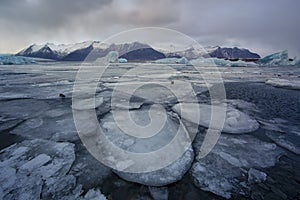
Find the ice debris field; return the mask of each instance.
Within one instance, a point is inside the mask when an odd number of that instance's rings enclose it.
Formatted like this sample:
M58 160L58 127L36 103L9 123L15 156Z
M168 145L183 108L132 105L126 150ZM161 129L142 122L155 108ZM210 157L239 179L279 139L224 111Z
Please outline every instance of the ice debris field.
M73 84L80 65L65 63L51 63L33 64L33 60L16 57L0 57L0 63L9 64L0 67L0 132L1 141L0 164L0 199L129 199L131 194L138 199L193 199L209 198L224 199L233 198L238 199L245 198L260 199L263 195L266 199L296 197L300 187L300 117L300 68L296 67L287 60L286 52L261 59L258 63L251 63L227 61L214 58L190 60L173 58L158 60L153 63L128 63L123 58L109 67L94 91L96 101L92 98L82 98L72 105ZM106 137L119 147L132 152L147 152L159 149L171 141L180 126L184 127L183 131L188 134L194 134L195 138L187 150L175 161L165 168L145 173L128 173L109 168L98 161L89 153L80 140L74 123L72 109L79 111L83 119L89 116L86 110L95 110L100 127L104 130ZM113 114L122 115L127 109L136 124L145 125L149 123L149 111L152 107L153 116L164 114L165 124L156 136L148 138L136 138L124 133L114 120ZM224 127L216 144L210 153L204 157L199 156L202 143L205 139L210 122L212 109L221 110L222 105L226 105ZM226 99L211 104L209 90L218 86L214 81L220 72L226 91ZM123 90L119 90L112 105L111 100L115 86L131 89L141 84L145 85L132 95ZM88 133L98 128L93 121L87 120L82 126ZM180 100L164 85L181 90ZM200 120L195 119L195 105L201 110ZM192 67L193 62L206 66L196 70ZM135 75L126 74L127 70L137 68ZM223 67L216 69L210 66L211 62ZM174 67L174 72L170 73L164 66ZM94 70L95 66L85 65L86 70ZM124 124L130 129L130 122L125 120ZM86 89L82 88L86 93L90 92L87 82ZM129 104L123 103L130 95ZM187 82L191 86L191 90L185 86ZM260 67L261 63L270 67ZM153 120L154 125L161 121ZM142 65L145 70L138 71ZM208 85L204 78L210 80ZM180 110L183 105L186 109ZM275 65L287 65L281 67ZM194 99L189 96L194 95Z

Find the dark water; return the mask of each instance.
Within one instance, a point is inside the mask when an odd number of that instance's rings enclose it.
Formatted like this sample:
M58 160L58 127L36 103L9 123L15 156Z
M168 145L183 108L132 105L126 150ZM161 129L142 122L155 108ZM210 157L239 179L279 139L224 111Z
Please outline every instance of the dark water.
M285 134L290 135L288 138L292 139L294 144L300 146L300 137L289 133L291 127L294 129L300 130L300 91L278 88L262 83L226 83L225 85L227 97L229 99L239 99L253 103L257 106L260 112L256 113L256 117L267 120L275 118L280 118L287 121ZM300 199L300 157L290 152L286 152L287 154L279 159L277 165L266 170L268 177L266 182L254 186L252 194L252 198L257 199ZM267 139L264 135L265 130L260 129L255 133L253 135L261 139ZM238 195L236 198L239 199Z
M296 90L292 90L280 88L276 88L272 86L261 83L253 83L226 83L225 86L226 91L227 99L240 99L249 102L254 103L259 109L261 112L257 114L262 118L266 119L281 118L286 120L290 123L296 125L300 125L300 91Z

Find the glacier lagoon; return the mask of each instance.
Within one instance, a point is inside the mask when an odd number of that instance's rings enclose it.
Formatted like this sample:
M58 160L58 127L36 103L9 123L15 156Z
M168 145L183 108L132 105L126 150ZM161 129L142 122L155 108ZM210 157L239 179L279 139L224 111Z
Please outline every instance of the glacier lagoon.
M132 198L141 199L190 199L213 198L252 199L297 198L300 186L300 155L300 99L299 84L300 68L290 66L282 67L222 67L218 68L224 82L226 93L226 102L230 109L226 116L225 127L216 145L205 158L199 157L199 151L207 130L207 119L209 115L210 94L208 89L216 87L212 82L208 86L202 77L215 80L216 69L210 66L202 67L197 71L185 64L126 63L112 64L99 82L96 91L96 101L94 105L90 99L85 99L72 105L73 86L78 69L82 67L93 70L97 67L88 64L83 66L79 63L55 62L32 65L18 65L0 66L0 102L0 129L1 133L0 174L0 198L7 199L53 198L60 199L128 199ZM173 163L165 168L153 172L136 174L126 173L111 169L98 161L89 153L80 140L73 119L72 108L80 110L84 119L86 109L95 109L100 126L106 130L105 134L118 146L131 151L156 150L173 139L175 130L182 125L188 134L196 133L192 144L182 156ZM154 114L160 113L161 109L166 110L166 118L167 122L158 135L154 137L147 143L146 139L135 139L131 136L122 134L111 117L113 111L122 112L129 109L136 122L142 125L149 123L148 109L154 105L160 106ZM199 127L193 120L192 110L185 117L181 117L177 109L179 104L198 104L205 112ZM111 98L114 88L118 85L129 88L142 83L146 86L136 91L136 95L131 97L128 105L124 105L124 100L129 94L121 91L115 100L116 104L111 105ZM161 86L169 84L185 92L180 103L171 91ZM143 66L149 69L133 75L123 75L129 70ZM88 131L96 129L95 123L87 121L83 126ZM197 98L193 99L189 97L190 91L184 86L186 82L190 84ZM164 66L172 67L175 73L170 73ZM88 84L84 90L89 91Z

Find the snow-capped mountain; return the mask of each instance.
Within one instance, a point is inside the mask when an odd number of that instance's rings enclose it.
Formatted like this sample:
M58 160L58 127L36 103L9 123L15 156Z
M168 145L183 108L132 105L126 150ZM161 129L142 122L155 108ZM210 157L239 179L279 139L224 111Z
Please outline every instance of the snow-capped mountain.
M259 59L260 57L258 54L251 52L247 49L241 49L236 47L232 48L224 48L218 47L218 48L208 54L211 56L211 57L231 59Z
M206 47L202 49L198 49L194 47L191 47L185 50L178 51L172 52L167 52L165 53L166 57L184 57L188 59L196 59L200 57L209 57L208 55L212 52L216 50L219 47Z
M44 58L56 60L61 61L83 61L91 52L98 57L104 56L111 51L117 51L121 56L126 53L128 57L131 54L131 59L140 60L144 60L141 58L134 58L133 53L127 53L127 52L131 52L140 49L147 49L148 56L147 58L151 60L157 59L158 52L150 47L149 45L137 42L121 44L104 44L98 41L88 41L86 42L65 45L65 44L56 45L51 43L47 43L43 45L38 45L34 44L16 54L16 55L21 56L31 57ZM151 54L156 55L151 59ZM161 55L158 57L161 58Z
M213 57L225 59L234 59L253 60L261 58L257 53L253 53L246 49L241 49L236 47L232 48L223 48L218 46L210 47L204 47L204 49L199 49L192 47L185 50L170 52L165 52L157 49L157 51L150 46L139 42L135 42L122 44L104 44L98 41L88 41L86 42L65 45L65 44L56 45L51 43L47 43L42 45L38 45L34 44L16 54L18 56L33 57L57 60L58 61L82 61L86 59L88 55L93 55L88 57L92 59L94 58L106 56L110 51L116 51L119 53L120 57L124 57L128 60L152 60L161 59L167 57L184 57L188 59L196 59L200 57Z
M52 59L56 60L60 60L62 59L69 54L79 49L84 49L97 44L99 42L88 41L86 42L65 45L65 44L56 45L52 43L47 43L42 45L38 45L34 44L23 50L16 54L19 56L35 57L42 58Z
M191 47L183 51L174 52L166 53L166 57L185 57L188 59L196 59L200 57L212 57L224 59L241 59L245 60L250 59L248 60L255 59L253 60L261 58L258 54L250 52L248 49L241 49L236 47L232 48L224 48L217 46L213 46L211 47L205 47L202 49L197 49L193 47Z

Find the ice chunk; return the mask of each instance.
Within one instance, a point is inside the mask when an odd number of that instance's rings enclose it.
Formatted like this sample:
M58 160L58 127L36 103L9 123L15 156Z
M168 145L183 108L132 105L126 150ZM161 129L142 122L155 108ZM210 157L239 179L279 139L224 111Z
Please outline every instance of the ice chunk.
M126 58L119 58L118 61L120 63L127 63L128 62Z
M82 200L106 200L106 198L100 191L95 189L92 189L88 191L83 198L79 199Z
M168 200L168 188L166 187L148 187L149 189L149 191L151 195L154 200Z
M258 65L256 63L252 62L247 62L239 60L240 61L230 61L230 63L226 66L235 67L257 67Z
M237 134L252 132L258 129L259 125L257 121L241 111L237 110L230 106L227 106L226 117L222 132ZM199 104L199 110L194 108L197 108L197 104L189 103L182 103L174 105L172 109L178 114L185 118L185 120L189 121L195 124L198 124L205 127L209 127L211 120L211 113L212 105L204 104ZM213 105L213 106L217 113L221 113L224 107L220 105ZM200 112L200 122L196 121L195 112ZM182 106L185 110L180 111ZM215 126L210 128L216 128Z
M281 79L270 79L266 81L266 84L273 85L271 86L284 88L291 89L300 90L300 80L292 79L285 79L279 78Z
M2 199L40 199L41 196L44 199L52 198L61 199L66 195L71 194L75 187L76 178L71 175L67 175L75 159L74 145L69 143L57 143L44 140L36 139L35 140L27 141L14 145L2 150L0 156L0 178L1 182L0 189L2 192Z
M253 67L258 66L258 65L252 62L238 61L232 61L216 58L205 58L201 57L203 58L198 58L190 61L189 63L192 65L197 66L212 66L229 67Z
M190 64L196 66L226 66L228 63L228 61L222 59L210 58L206 58L200 57L202 58L194 59L189 61Z
M182 131L179 127L180 125L178 120L167 114L166 121L162 127L159 125L161 117L157 117L163 108L158 107L151 111L154 116L158 118L158 120L154 118L150 121L148 109L144 107L138 110L129 111L131 119L122 117L123 121L121 123L125 123L131 132L124 131L120 129L120 123L117 123L111 113L105 115L101 120L101 126L102 126L106 136L110 141L119 147L129 152L142 153L157 151L170 143L176 135L178 130ZM120 162L118 166L119 171L113 171L118 175L125 180L151 186L163 186L180 180L190 167L193 160L193 150L190 146L178 159L166 167L158 170L145 173L129 173L121 171L121 169L125 169L129 166L133 164L131 160ZM139 138L132 136L134 129L130 122L132 120L137 124L141 126L147 126L146 130L156 133L154 136L145 138ZM124 110L115 110L115 117L124 116ZM139 133L143 136L147 131ZM114 160L114 158L112 157L108 159ZM148 126L151 121L151 126ZM177 134L183 134L182 132Z
M285 51L284 51L269 55L265 57L260 59L257 63L263 66L283 66L290 65L293 63L289 61L288 52L286 49Z
M173 183L182 179L183 175L187 172L190 167L194 157L194 154L192 148L189 148L181 157L170 165L162 169L155 171L147 173L126 173L118 171L113 171L122 178L128 181L134 182L150 186L162 186L167 185Z
M180 58L167 58L156 60L155 63L162 64L188 64L189 61L184 57Z
M196 185L197 186L204 190L209 191L226 198L231 198L231 191L239 191L240 194L248 196L250 188L247 186L247 182L243 182L238 178L247 177L247 171L244 169L256 168L260 169L274 166L279 156L284 152L274 144L261 141L250 135L228 135L222 134L219 139L217 144L207 156L202 158L198 155L190 171ZM201 141L202 139L200 134L196 139L196 149L200 149Z
M300 66L300 58L296 57L295 57L293 61L293 65L298 66Z
M250 170L248 172L248 182L251 183L260 183L266 181L267 175L267 174L256 169L252 168L250 168Z
M37 169L38 168L39 168L51 160L51 157L45 154L41 154L39 155L33 159L29 161L20 167L21 172L22 171L25 171L31 173L32 171Z

